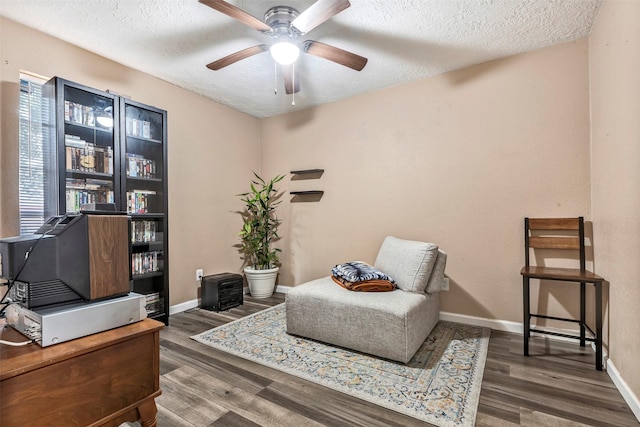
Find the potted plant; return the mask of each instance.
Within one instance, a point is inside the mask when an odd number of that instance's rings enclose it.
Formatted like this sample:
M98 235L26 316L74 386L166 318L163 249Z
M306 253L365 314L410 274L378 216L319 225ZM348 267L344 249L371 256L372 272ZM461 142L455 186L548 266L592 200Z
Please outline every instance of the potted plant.
M258 298L267 298L273 294L279 267L279 259L278 254L281 250L272 246L279 238L277 230L281 222L276 215L276 208L279 204L281 195L275 188L275 184L283 179L285 175L278 175L267 182L254 172L255 177L250 186L251 191L239 195L245 204L245 210L241 213L243 220L243 226L239 234L241 241L238 248L243 255L245 264L244 272L248 283L251 295Z

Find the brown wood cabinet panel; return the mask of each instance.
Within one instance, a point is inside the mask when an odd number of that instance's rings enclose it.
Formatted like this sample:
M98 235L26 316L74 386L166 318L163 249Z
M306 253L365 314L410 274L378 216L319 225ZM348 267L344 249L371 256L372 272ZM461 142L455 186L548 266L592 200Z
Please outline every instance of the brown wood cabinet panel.
M129 250L128 241L129 231L128 218L123 215L92 215L88 217L89 248L91 295L92 300L129 292Z

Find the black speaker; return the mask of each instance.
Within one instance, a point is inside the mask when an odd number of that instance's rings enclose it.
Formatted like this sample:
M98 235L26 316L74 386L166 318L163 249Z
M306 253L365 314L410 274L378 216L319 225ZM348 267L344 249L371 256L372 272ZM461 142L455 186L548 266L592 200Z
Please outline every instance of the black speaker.
M243 304L243 278L240 274L226 273L221 273L213 275L203 276L201 284L201 301L200 308L212 311L223 311Z

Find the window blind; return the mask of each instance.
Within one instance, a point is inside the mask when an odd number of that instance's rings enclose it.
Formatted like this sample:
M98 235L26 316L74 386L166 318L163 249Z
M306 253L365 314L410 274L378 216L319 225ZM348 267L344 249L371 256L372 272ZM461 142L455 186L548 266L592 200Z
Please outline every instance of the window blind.
M50 139L47 126L49 113L48 103L44 101L42 92L44 80L21 74L20 79L19 124L19 200L20 234L30 234L36 231L48 218L56 213L56 196L55 185L56 181L55 158L55 137Z

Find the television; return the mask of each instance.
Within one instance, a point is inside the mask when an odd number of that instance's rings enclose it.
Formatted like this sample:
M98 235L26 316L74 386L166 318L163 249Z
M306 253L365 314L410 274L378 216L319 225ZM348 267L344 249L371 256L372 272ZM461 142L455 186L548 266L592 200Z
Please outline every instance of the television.
M51 217L35 234L0 239L0 277L9 280L9 295L12 301L20 303L29 309L74 301L94 301L124 295L130 293L130 219L125 213L107 212L85 212Z

